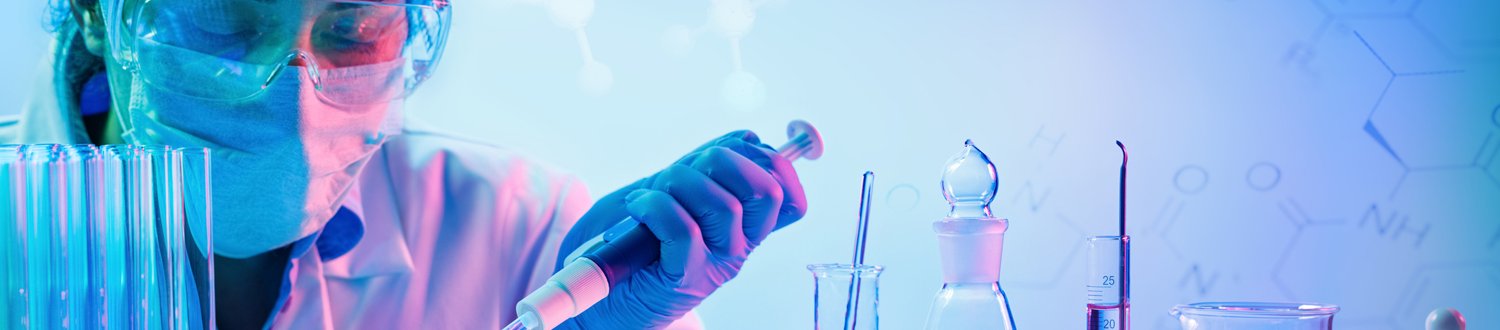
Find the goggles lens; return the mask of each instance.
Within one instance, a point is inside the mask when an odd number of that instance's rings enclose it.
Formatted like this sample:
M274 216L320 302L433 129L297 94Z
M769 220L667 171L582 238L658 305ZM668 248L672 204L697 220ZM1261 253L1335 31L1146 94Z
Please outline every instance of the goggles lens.
M383 1L227 0L145 0L124 4L122 11L123 42L133 50L139 73L147 83L196 97L215 99L241 99L254 96L288 65L307 66L322 97L340 104L362 104L383 102L403 97L425 79L438 60L446 37L449 8L444 0Z

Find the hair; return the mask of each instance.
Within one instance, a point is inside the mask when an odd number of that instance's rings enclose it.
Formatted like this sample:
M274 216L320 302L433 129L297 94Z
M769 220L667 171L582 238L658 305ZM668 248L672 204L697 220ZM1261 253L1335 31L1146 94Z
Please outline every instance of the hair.
M80 92L85 81L94 75L104 70L103 59L88 52L82 42L76 42L81 36L81 30L77 27L83 20L83 15L92 15L95 20L103 19L98 9L99 0L44 0L48 2L44 25L48 31L54 34L54 39L60 43L51 55L55 57L54 69L59 80L55 86L59 89L58 93L68 93L69 97Z
M77 8L93 8L97 9L100 0L47 0L49 3L46 14L47 26L49 32L56 32L60 31L69 24L81 22L82 17L85 13L96 16L101 14L94 10L74 10Z

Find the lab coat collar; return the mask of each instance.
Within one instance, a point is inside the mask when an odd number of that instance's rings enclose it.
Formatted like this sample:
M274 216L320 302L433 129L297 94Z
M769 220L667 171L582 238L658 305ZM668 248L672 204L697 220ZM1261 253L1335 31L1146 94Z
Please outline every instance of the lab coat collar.
M386 143L368 162L344 201L351 213L358 209L363 226L363 238L344 255L336 258L325 258L323 269L325 276L332 278L355 279L386 275L411 273L414 268L401 220L396 184L391 178L400 173L392 173L389 163L391 143Z

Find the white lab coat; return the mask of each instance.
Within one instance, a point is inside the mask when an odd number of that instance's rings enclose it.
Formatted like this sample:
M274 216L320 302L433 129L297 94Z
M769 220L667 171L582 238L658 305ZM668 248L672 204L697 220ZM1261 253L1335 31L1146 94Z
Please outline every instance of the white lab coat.
M498 328L514 318L514 304L552 273L559 244L566 233L592 202L579 179L529 160L514 151L429 130L409 127L381 148L363 171L342 205L362 219L363 237L345 254L324 261L317 246L310 244L303 254L292 257L281 303L268 327L278 329L465 329ZM65 85L52 61L59 52L55 50L44 63L36 92L19 117L0 118L0 143L89 143L80 118L76 96ZM699 328L698 321L690 314L674 327ZM59 38L57 45L71 45L69 38Z

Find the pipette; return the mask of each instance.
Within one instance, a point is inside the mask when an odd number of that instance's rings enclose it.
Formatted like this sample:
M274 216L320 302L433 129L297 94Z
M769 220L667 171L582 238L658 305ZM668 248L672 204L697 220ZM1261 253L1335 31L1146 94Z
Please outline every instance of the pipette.
M644 225L629 217L582 245L567 258L567 265L519 302L516 307L517 319L502 329L550 330L566 320L574 317L605 298L613 286L624 281L633 272L659 258L659 242ZM776 155L789 161L793 161L804 158L812 160L820 158L823 152L822 135L810 124L799 119L788 123L787 134L789 139L779 150Z

